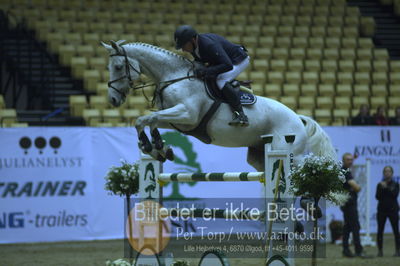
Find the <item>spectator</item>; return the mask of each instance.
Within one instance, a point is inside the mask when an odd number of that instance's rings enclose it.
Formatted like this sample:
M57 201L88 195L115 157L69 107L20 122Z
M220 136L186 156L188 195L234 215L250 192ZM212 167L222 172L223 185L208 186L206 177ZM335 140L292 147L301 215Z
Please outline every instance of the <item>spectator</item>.
M374 120L376 125L384 126L389 125L389 122L385 114L386 112L385 108L383 106L379 106L377 109L377 111L374 115Z
M400 106L398 106L395 111L395 116L391 118L390 119L390 123L388 124L393 125L400 125Z
M343 169L347 170L345 175L346 181L344 185L345 189L349 191L350 196L346 203L340 208L343 212L344 221L343 232L343 256L348 257L354 257L354 256L366 258L367 256L364 254L360 239L360 226L358 217L357 202L357 193L362 189L356 182L353 178L352 173L349 171L353 163L353 156L349 153L345 153L342 158L343 164ZM355 255L350 251L349 246L349 239L350 233L352 233L354 246L355 246Z
M395 252L394 256L400 256L400 240L398 224L399 222L399 206L397 201L397 197L399 193L399 184L392 179L393 175L393 168L390 166L385 166L383 170L384 180L377 185L376 194L375 196L378 201L377 215L378 229L377 235L378 251L378 256L381 257L383 256L382 245L383 239L383 235L386 219L389 218L392 228L394 234L395 242Z
M369 113L369 106L364 104L360 106L360 111L358 115L352 118L351 123L353 125L375 125L375 124L372 118Z

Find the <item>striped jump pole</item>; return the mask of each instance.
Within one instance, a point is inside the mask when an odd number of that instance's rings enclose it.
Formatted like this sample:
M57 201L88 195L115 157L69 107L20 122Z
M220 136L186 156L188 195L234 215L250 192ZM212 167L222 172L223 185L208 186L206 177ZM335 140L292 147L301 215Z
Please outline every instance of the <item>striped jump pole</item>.
M161 173L157 179L163 182L184 182L205 181L259 181L263 182L264 178L264 172L225 172L221 173Z
M295 140L295 135L286 135L284 138L286 143L281 144L281 150L274 147L274 135L263 135L261 137L265 144L265 172L233 172L211 173L162 173L162 163L153 159L148 155L141 153L141 159L139 167L140 176L139 189L139 196L141 199L152 200L162 203L162 186L167 183L172 182L205 182L222 181L237 182L258 181L263 183L264 188L265 210L267 210L267 204L273 202L278 206L278 210L287 207L294 203L294 198L288 193L290 182L287 177L293 164L292 144ZM287 265L294 266L294 247L284 254L275 252L272 248L274 243L270 241L265 244L269 246L266 256L266 265L270 265L277 260ZM294 222L289 219L285 221L277 219L277 221L266 221L265 225L265 229L268 234L283 232L294 232ZM224 210L219 210L212 214L217 218L226 218L235 215L241 215L237 213L230 213ZM165 213L166 216L176 217L184 215L179 209L173 209ZM201 209L197 209L184 213L186 215L195 215L192 217L204 217ZM266 213L262 211L258 218L262 220ZM294 245L293 240L289 240L288 245Z

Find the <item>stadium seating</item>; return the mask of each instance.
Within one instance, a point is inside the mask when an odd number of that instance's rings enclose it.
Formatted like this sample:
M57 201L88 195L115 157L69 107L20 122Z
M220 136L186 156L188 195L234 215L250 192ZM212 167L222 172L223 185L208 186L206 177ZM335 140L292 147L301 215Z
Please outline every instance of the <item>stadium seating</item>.
M83 117L89 125L112 126L131 124L134 119L149 110L150 106L145 98L134 94L129 96L124 107L111 111L106 99L109 74L107 68L108 54L99 41L119 40L146 42L173 50L173 31L179 24L192 24L201 32L213 32L225 35L229 40L246 45L252 60L249 70L241 74L240 78L253 80L253 89L257 94L280 100L299 113L313 116L323 124L345 125L350 114L362 104L367 103L373 108L382 105L394 108L400 101L400 61L391 61L387 50L375 48L371 38L375 30L375 23L372 17L362 17L357 7L346 6L346 0L254 0L246 2L217 0L201 3L181 0L171 1L88 1L83 9L79 0L63 1L44 0L36 1L12 0L5 6L16 14L27 18L39 39L47 42L50 51L58 54L62 64L71 67L73 76L83 80L85 89L96 94L88 99L84 96L74 95L70 98L71 114ZM394 0L395 10L400 13L400 1Z

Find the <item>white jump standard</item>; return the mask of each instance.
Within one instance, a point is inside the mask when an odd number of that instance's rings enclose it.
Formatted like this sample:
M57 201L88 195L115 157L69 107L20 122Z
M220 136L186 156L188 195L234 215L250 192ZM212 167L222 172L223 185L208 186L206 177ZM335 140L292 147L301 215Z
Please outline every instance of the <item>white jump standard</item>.
M285 149L282 149L282 145L278 145L279 149L274 149L273 135L264 135L261 137L265 145L265 153L264 172L233 172L211 173L162 173L162 163L145 154L141 153L141 159L139 167L140 176L139 189L139 198L161 202L163 198L162 190L162 186L170 182L205 182L224 181L239 182L258 181L263 183L265 204L264 209L257 217L252 217L252 220L258 220L265 221L265 215L268 204L271 204L271 198L277 204L278 209L287 207L294 203L294 197L288 194L289 182L288 175L293 164L294 157L293 152L294 135L288 135L284 137L286 144ZM266 259L266 264L268 265L277 260L287 265L294 265L294 252L293 248L284 254L273 251L271 241L266 243L269 247ZM290 220L285 221L278 219L275 221L267 221L265 224L265 231L270 235L272 231L276 234L282 232L294 232L294 221ZM194 209L184 213L179 209L172 209L164 211L163 217L204 217L203 209ZM219 209L214 212L209 213L209 217L222 218L232 217L232 215L241 216L248 220L248 213L243 213L239 212L235 213ZM288 245L293 245L290 239Z

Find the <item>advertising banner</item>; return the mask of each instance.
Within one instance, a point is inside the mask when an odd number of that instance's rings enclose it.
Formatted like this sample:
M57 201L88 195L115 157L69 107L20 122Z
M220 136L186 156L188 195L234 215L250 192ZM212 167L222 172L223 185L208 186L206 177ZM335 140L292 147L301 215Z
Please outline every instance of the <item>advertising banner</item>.
M59 127L55 128L43 127L30 127L28 128L5 128L0 130L0 243L83 240L122 238L124 233L124 202L120 197L108 194L104 189L104 178L111 166L119 166L121 158L131 163L139 159L136 131L132 128L119 128ZM358 156L354 163L362 163L367 158L371 159L370 205L371 211L371 231L376 232L376 208L375 191L377 183L382 180L382 170L385 165L392 165L397 181L400 171L400 128L390 127L326 127L325 129L331 138L340 156L346 151ZM204 144L196 139L182 135L174 131L162 131L162 136L175 152L175 161L163 164L164 172L246 172L255 170L246 162L247 148L227 148ZM164 198L260 198L263 194L263 185L258 182L194 182L190 183L171 183L164 187ZM336 218L342 220L341 211L333 206L328 212Z

